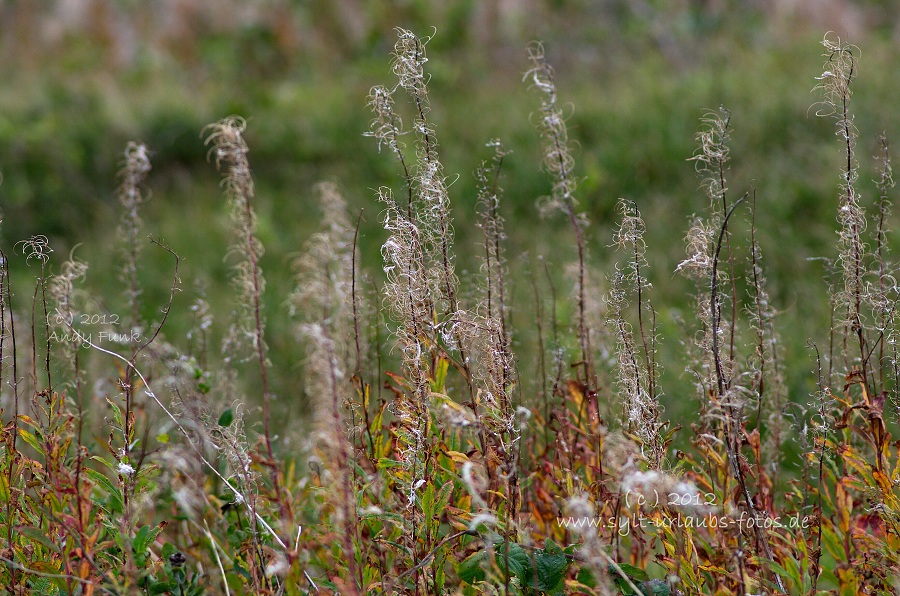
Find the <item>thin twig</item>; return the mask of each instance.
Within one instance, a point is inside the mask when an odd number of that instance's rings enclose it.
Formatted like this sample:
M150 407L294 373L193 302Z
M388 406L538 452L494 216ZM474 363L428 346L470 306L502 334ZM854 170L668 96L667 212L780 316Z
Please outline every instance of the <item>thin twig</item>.
M212 546L214 555L221 574L222 574L222 581L226 596L230 596L230 591L228 586L224 568L218 552L218 547L208 527L206 520L204 520L204 530Z

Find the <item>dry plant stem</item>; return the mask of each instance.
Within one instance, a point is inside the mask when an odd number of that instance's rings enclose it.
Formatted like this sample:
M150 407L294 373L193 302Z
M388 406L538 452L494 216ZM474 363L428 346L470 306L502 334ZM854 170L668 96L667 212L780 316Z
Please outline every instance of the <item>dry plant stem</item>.
M822 43L829 51L827 69L818 80L824 81L820 86L825 92L825 104L828 110L817 114L835 116L838 129L837 135L843 140L845 163L842 173L841 202L838 218L842 228L840 238L841 251L840 258L844 280L843 296L847 311L847 325L849 332L855 335L859 344L861 375L864 387L868 394L872 396L862 309L866 269L864 263L865 250L861 237L865 221L854 185L857 177L854 150L857 134L849 109L852 82L855 74L856 60L851 47L839 40L833 41L827 38Z
M385 295L389 297L395 315L400 323L395 332L398 346L403 352L403 359L411 395L399 393L394 402L399 423L398 435L401 458L409 471L409 480L403 480L402 487L406 494L409 508L415 503L414 484L423 476L430 454L423 439L428 415L427 406L430 389L429 385L436 348L433 325L427 325L425 320L433 311L425 271L423 250L417 226L404 216L388 190L382 189L379 198L388 205L385 226L392 234L382 248L388 280L385 286ZM414 567L417 561L418 520L414 510L407 520L411 528L405 536L409 541Z
M82 458L80 452L83 446L83 429L84 407L84 399L82 381L82 373L80 363L80 356L76 345L75 346L73 363L76 387L77 427L77 444L79 451L79 455L76 459L76 484L80 486L80 481L82 465ZM82 526L78 529L83 530L83 522L80 506L78 518ZM77 492L77 499L80 505L81 499L81 493ZM70 310L67 315L71 313Z
M169 316L175 295L179 290L180 279L178 273L180 261L180 256L167 246L156 240L150 237L150 242L167 252L175 259L172 283L170 289L168 301L162 312L162 318L155 328L151 336L136 349L132 357L133 362L139 356L141 352L149 346L156 339Z
M31 370L30 378L33 392L37 393L37 373L36 368L37 356L36 347L37 343L36 332L36 328L34 316L34 311L37 293L38 291L38 287L36 284L31 302L30 317L31 360L30 364Z
M5 356L4 349L6 334L5 316L9 312L9 326L11 345L13 402L14 408L12 420L12 430L11 449L13 454L18 452L17 445L19 410L19 402L17 356L15 328L8 267L8 258L4 252L0 251L0 295L0 339L0 363ZM7 549L13 553L13 520L14 506L11 498L6 502L7 524ZM10 564L10 575L12 585L18 585L17 567ZM14 465L8 465L7 486L13 486ZM0 365L0 379L4 368Z
M617 562L612 559L603 549L597 549L596 553L600 555L606 562L610 569L615 572L632 591L635 594L643 594L644 592L634 584L633 580L628 575Z
M238 117L230 117L213 126L214 132L206 139L206 143L215 142L212 151L216 152L216 162L219 167L223 161L229 169L226 180L227 188L237 203L236 209L241 210L238 233L243 244L240 249L249 261L250 284L249 293L250 305L253 322L254 348L259 365L263 400L263 415L264 439L275 490L281 502L280 485L271 443L270 422L270 404L271 398L266 360L261 298L262 286L259 262L259 247L254 224L256 217L252 207L254 192L247 155L248 149L242 135L246 123Z
M757 354L759 361L759 367L756 394L757 392L757 411L755 425L758 427L761 416L765 383L765 361L764 332L762 327L763 317L763 310L761 302L761 290L759 274L759 252L756 240L756 193L754 189L752 196L751 215L751 264L754 295L754 306L759 327L757 331Z
M575 234L578 263L578 287L577 304L579 315L579 336L581 344L582 360L584 367L586 380L593 385L592 381L594 373L593 372L590 341L586 323L585 307L586 303L584 286L585 280L585 251L583 234L574 212L571 202L566 202L566 211L570 224ZM555 138L554 142L558 145L559 141Z
M204 522L204 530L210 543L216 562L222 578L222 583L225 595L230 596L230 589L229 589L223 564L219 554L219 548L214 539L205 519Z
M830 52L826 70L819 79L825 81L822 86L826 93L826 104L836 118L837 134L843 141L846 162L842 173L841 198L838 219L841 225L840 238L840 258L843 274L845 300L848 312L847 322L848 331L856 336L859 344L859 381L866 407L874 397L874 373L869 367L869 357L876 348L868 349L862 304L870 299L865 278L869 273L866 266L866 247L861 237L866 224L865 216L858 200L858 194L854 186L857 176L854 152L857 134L849 108L851 90L856 64L852 46L826 38L822 43ZM882 439L883 430L881 418L870 415L871 436L876 458L876 470L882 473L886 464Z
M558 321L556 316L557 302L557 297L555 284L546 261L543 257L538 257L542 264L544 273L547 281L551 299L550 311L551 315L551 328L553 341L554 361L556 364L556 370L554 378L554 383L551 392L552 395L561 395L560 389L564 373L564 365L561 352L562 350L559 339Z
M43 265L42 268L42 273L35 287L32 299L31 308L31 321L32 373L32 380L35 398L39 392L38 388L37 369L37 346L38 340L37 335L36 312L38 295L43 292L41 289L44 284ZM52 386L49 382L49 371L48 374L48 387ZM48 335L48 348L49 346L49 333ZM48 365L49 363L49 353L48 355Z
M545 348L544 342L543 303L540 293L537 281L534 274L533 262L529 268L529 276L533 292L537 339L538 357L537 373L539 376L539 382L535 385L540 387L540 392L542 403L542 409L544 421L543 429L544 443L548 445L549 439L549 429L547 424L550 416L550 405L548 393Z
M860 346L860 353L863 379L868 383L866 350L861 310L863 277L864 270L862 261L863 257L863 251L860 238L861 232L855 220L851 227L853 243L853 309L851 313L851 325L858 338ZM844 177L846 184L845 205L851 208L855 205L855 194L851 183L856 174L853 165L853 149L855 134L851 129L849 110L849 86L852 80L854 67L854 63L851 59L850 70L847 76L847 92L842 95L841 102L841 124L845 141L846 153L846 168L844 172Z
M488 202L485 218L485 255L488 277L487 292L488 312L491 317L495 316L492 301L493 287L496 283L498 303L496 317L500 324L500 330L503 343L508 342L508 337L503 268L503 250L501 244L502 230L497 197L499 180L506 152L495 142L498 152L494 160L494 168L492 174L492 186L486 198ZM496 274L492 273L496 267Z
M733 555L737 562L738 572L738 577L736 581L739 587L740 593L739 591L740 596L747 596L745 580L744 558L740 536L739 539L738 551Z
M641 336L644 361L647 377L648 393L651 401L655 401L657 393L654 349L653 344L656 333L656 314L648 298L646 305L652 316L650 339L649 342L643 317L645 302L643 297L644 281L641 271L641 264L644 258L642 251L643 238L639 237L632 242L633 246L632 265L634 269L638 321L639 331ZM631 202L631 207L639 220L640 215L634 202Z
M251 347L259 366L263 407L263 437L266 454L264 464L269 470L272 489L281 517L292 525L293 514L289 502L284 498L278 466L272 447L270 421L271 400L262 309L262 296L264 285L259 259L263 253L263 247L256 236L256 215L252 207L254 196L254 185L247 156L249 149L243 135L246 123L241 117L231 116L211 126L212 132L206 139L206 144L213 143L211 152L215 154L217 167L226 166L227 170L224 180L226 192L230 200L233 230L236 236L235 252L243 259L236 267L237 273L234 278L238 288L241 313L233 324L240 329L250 318L250 329L243 331L251 333L253 338Z
M810 573L812 581L810 596L817 594L817 585L820 573L819 563L822 552L822 517L824 456L827 439L827 415L825 397L829 394L822 377L822 370L821 357L817 346L813 344L816 353L817 375L817 384L819 395L819 409L820 423L822 428L821 445L818 456L818 479L817 502L814 510L815 516L816 545L811 555Z
M484 260L482 266L482 271L485 277L484 284L487 323L490 339L486 348L489 360L493 359L488 372L494 387L489 393L494 394L502 416L508 420L511 415L511 399L510 390L514 377L510 340L507 324L507 309L504 280L505 258L503 221L499 213L499 178L506 153L500 141L494 140L487 144L495 150L489 181L487 161L483 161L476 174L478 182L479 225L483 233Z
M365 135L376 137L379 143L379 151L382 142L386 143L394 153L401 165L405 185L407 193L407 216L411 221L413 217L413 181L412 174L403 152L403 145L400 140L402 126L402 122L393 110L393 92L382 86L372 87L369 98L369 104L378 117L370 125L374 129Z
M581 364L584 370L585 380L593 389L596 383L589 332L586 319L585 272L585 244L582 227L575 211L575 199L573 195L577 182L572 169L572 157L568 146L566 126L557 103L557 96L553 69L545 61L542 47L537 44L529 48L529 57L532 67L525 76L531 76L534 86L545 95L541 108L542 114L543 131L550 145L546 150L545 164L550 174L554 179L553 199L563 211L568 219L574 235L577 252L578 275L577 284L578 335L581 351Z
M359 380L361 385L364 385L362 375L362 362L359 323L358 302L356 286L356 265L358 244L359 228L362 218L362 211L360 211L354 231L351 252L351 301L354 330L354 337L356 356L356 375Z
M887 271L886 254L886 240L885 221L890 209L886 180L890 175L890 163L886 139L882 135L879 139L882 151L882 162L883 166L880 185L879 216L877 226L875 255L877 266L879 300L886 300ZM879 353L878 358L879 383L882 389L885 385L884 372L885 374L884 357L885 331L887 327L888 309L880 307L880 326L881 332L877 345Z
M648 383L648 392L651 400L655 399L656 391L655 380L655 376L653 368L654 358L647 338L646 329L643 318L644 303L643 296L643 290L641 281L640 262L639 254L637 245L634 246L634 260L633 262L637 279L636 289L637 295L637 302L638 324L641 337ZM652 311L652 305L648 302L648 307ZM655 322L653 326L655 329Z
M339 444L339 460L338 465L343 477L341 484L341 489L344 493L342 498L343 514L345 522L345 527L342 533L343 548L347 558L350 573L354 583L349 593L353 595L359 594L359 588L364 586L363 569L358 565L353 541L354 537L359 537L358 516L354 506L355 497L350 488L356 485L356 481L348 467L349 462L353 461L353 455L348 447L348 440L342 432L343 423L341 413L341 388L333 366L329 366L329 377L332 402L332 423L337 433L341 433L338 438ZM323 325L323 332L326 337L328 349L328 355L331 362L337 362L337 357L333 349L333 342L329 336L327 329Z
M721 207L721 217L725 217L729 209L725 174L730 157L729 141L731 130L731 113L721 106L718 111L710 111L701 120L704 126L695 136L698 143L698 149L690 160L695 162L698 173L705 175L702 185L710 201L710 210L713 215L710 225L715 226L720 223L718 211ZM731 244L731 235L726 224L724 230L724 240L730 272L731 300L731 316L729 324L728 353L730 363L734 363L735 351L735 333L737 314L737 301L736 282L734 274L734 261ZM731 377L725 380L726 389L730 389Z
M729 348L729 360L734 362L735 354L735 334L737 315L737 295L735 273L731 242L731 235L727 227L727 216L723 227L730 271L731 298L731 307L732 309L730 323ZM719 179L719 186L721 194L723 215L728 213L728 205L726 196L725 163L724 159L717 162L717 168ZM724 126L726 130L730 127L730 114L727 114Z
M428 108L426 82L420 75L414 78L412 84L404 84L401 76L401 86L405 86L415 103L417 114L416 129L421 136L421 147L424 151L424 164L419 168L423 170L423 181L430 176L440 179L433 174L441 172L442 167L436 156L435 140L431 134L427 117ZM435 205L438 216L438 232L442 273L443 291L448 302L448 310L445 314L455 318L459 309L456 295L455 276L452 262L450 240L452 233L447 207L443 204ZM454 334L463 374L467 385L472 410L477 416L476 392L472 373L464 342L458 327L454 326ZM414 37L414 63L419 64L425 62L424 47L419 38ZM443 183L439 181L439 192L446 193ZM400 36L405 35L401 29ZM443 201L449 200L445 195Z
M41 301L43 312L43 325L46 339L44 367L47 381L46 390L48 393L48 398L53 386L50 369L51 349L51 336L49 326L49 314L47 305L46 288L47 281L46 274L46 264L42 262L42 272L40 286Z
M879 206L879 219L876 236L877 247L876 256L878 267L879 289L879 299L883 302L888 302L888 293L893 283L893 278L887 259L887 234L884 222L891 212L890 189L894 186L888 140L883 134L879 138L879 144L881 149L879 189L880 193ZM893 326L896 315L896 304L892 303L890 307L883 306L879 309L881 313L881 333L878 344L879 348L879 360L880 382L883 391L886 386L884 376L886 368L883 364L885 360L885 344L887 340L896 351L896 341L893 331L888 331L889 325ZM899 387L896 382L898 375L898 363L893 354L890 358L894 379L893 392L895 402ZM886 335L890 336L889 340Z
M642 454L653 469L659 469L664 455L663 440L660 434L660 405L657 400L658 392L656 385L657 373L654 356L655 315L651 303L645 296L643 290L652 286L643 276L642 267L646 262L645 225L635 204L620 198L618 209L621 213L621 219L614 236L614 245L628 254L628 264L623 268L617 264L611 281L612 287L606 299L610 316L606 323L613 328L616 340L615 344L617 383L622 396L623 422L629 431L640 438ZM641 347L637 346L633 327L626 317L630 304L630 293L635 293ZM643 312L646 308L651 314L652 323L645 322ZM651 333L648 338L648 325Z
M712 349L719 395L721 399L725 399L726 388L719 350L717 329L719 324L720 310L717 279L718 262L728 222L736 209L749 195L745 194L731 206L730 210L725 215L720 230L712 265L710 317L713 331L712 338ZM746 507L754 519L758 519L758 513L752 501L740 461L740 422L737 418L734 406L728 405L725 418L726 445L728 452L728 457ZM754 524L755 535L758 546L762 548L762 554L769 561L774 561L765 533L760 524ZM781 592L786 591L779 575L773 574L776 583Z
M170 291L168 301L162 312L163 316L151 335L135 349L128 361L135 362L142 351L154 341L160 332L169 315L180 280L178 274L180 259L178 255L168 247L150 237L151 243L158 246L173 256L175 260L172 285ZM133 379L134 373L133 367L127 367L123 389L125 393L126 405L123 434L124 438L123 450L125 455L129 455L130 445L134 427L133 405L134 387ZM127 505L134 488L133 483L127 482L123 491L124 504L126 505L126 512L129 511ZM135 468L138 472L144 456L143 455ZM150 432L148 427L145 432ZM146 440L141 443L146 445Z
M362 570L358 565L354 538L362 550L358 516L353 489L358 483L353 467L355 460L354 447L343 430L344 422L342 413L344 372L341 362L350 359L336 348L335 335L346 331L345 314L346 289L331 273L333 260L342 259L337 264L339 275L350 277L350 295L356 345L357 369L353 376L364 393L365 386L361 379L361 359L355 289L355 254L359 220L351 247L349 271L344 270L347 262L341 258L346 246L333 244L336 221L331 221L332 230L310 240L308 261L300 260L302 272L304 267L315 269L306 274L314 278L308 280L320 295L310 300L311 304L321 303L321 322L304 325L303 333L311 339L312 352L323 358L320 364L316 361L308 366L326 371L322 386L311 385L313 392L324 392L328 396L324 410L330 418L326 433L331 444L328 452L340 497L335 504L343 521L341 539L344 556L348 562L352 585L350 594L358 594L363 582ZM344 232L348 223L340 226Z
M258 258L254 250L250 250L253 286L253 310L255 329L255 342L262 384L264 436L267 453L270 460L270 466L276 465L271 443L270 422L270 394L268 378L268 372L264 350L264 336L261 315L261 299ZM272 474L276 491L280 492L277 476L277 470L273 467ZM251 216L249 198L245 203L247 217ZM252 233L250 237L252 243L253 238Z
M365 382L362 370L362 357L357 288L357 256L359 229L363 214L360 210L354 231L351 252L351 300L356 360L356 370L355 375L358 380L365 427L365 435L366 439L365 451L370 460L375 462L374 443L370 420L368 399L369 385Z
M629 412L633 404L639 404L641 397L639 366L633 343L633 336L629 324L625 321L622 309L625 305L624 290L619 289L625 282L623 277L618 271L614 283L615 297L611 296L609 302L615 305L616 310L615 323L616 331L620 353L620 367L622 371L622 378L630 379L630 383L623 383L624 387L629 394L628 400L623 401L623 417L630 422L630 430L635 432L635 423L644 421L633 420Z
M381 309L376 309L376 319L374 327L375 343L376 370L379 371L383 370L382 361L381 327L384 321ZM378 392L379 412L384 407L385 403L383 396L384 383L378 382L376 384ZM378 296L380 293L373 278L371 281L373 295Z
M835 318L836 310L836 306L833 293L830 293L830 299L829 297L830 307L829 330L828 371L828 379L829 383L833 381L834 375L833 365L834 359Z
M119 202L124 209L120 226L120 233L126 244L125 250L126 262L123 272L124 280L128 286L128 296L131 313L131 328L136 328L139 323L139 296L141 291L138 279L138 263L140 252L139 236L142 225L139 209L144 200L141 193L140 188L151 168L148 149L145 145L129 141L125 151L125 163L119 174L121 183L117 193Z

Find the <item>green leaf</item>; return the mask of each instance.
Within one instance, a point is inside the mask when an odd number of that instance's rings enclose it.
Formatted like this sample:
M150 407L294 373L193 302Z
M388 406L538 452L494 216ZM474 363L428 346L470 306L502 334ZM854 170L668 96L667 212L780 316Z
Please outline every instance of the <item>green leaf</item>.
M406 465L402 462L401 462L387 458L379 458L377 465L378 469L387 469L392 468L403 467Z
M444 483L435 499L434 515L437 517L441 516L445 509L450 499L454 485L455 484L451 481Z
M501 570L506 570L508 565L509 576L510 575L518 578L523 586L531 585L533 573L532 562L527 552L518 543L507 542L500 546L496 554L496 560Z
M422 494L420 501L423 514L426 520L431 520L434 516L435 492L433 483L429 482Z
M34 434L28 431L23 428L19 427L18 432L22 439L39 453L43 453L43 450Z
M436 363L434 377L430 383L432 392L437 393L443 393L449 368L449 360L442 358Z
M589 569L585 567L581 567L577 575L577 581L580 583L589 587L596 587L596 580L592 573Z
M795 564L790 564L784 567L773 561L768 562L768 564L771 569L779 576L790 579L796 586L802 585L802 579L800 578L799 571Z
M564 586L564 577L569 564L569 560L563 550L551 539L547 539L543 550L536 551L535 561L537 576L538 589L549 594L560 594Z
M153 583L150 588L149 592L151 595L164 594L174 593L178 588L177 584L173 582L159 581Z
M140 528L135 536L133 543L133 549L138 552L141 552L146 549L147 542L147 538L149 534L150 527L145 525Z
M234 567L234 571L240 576L244 578L249 582L254 581L248 570L237 561L235 561Z
M638 585L643 596L672 596L672 589L666 582L658 579L647 581L645 581Z
M444 592L443 588L446 582L445 569L443 564L435 565L434 579L435 589L437 594L443 594Z
M609 573L615 577L622 578L616 567L623 572L634 582L645 581L649 580L649 577L645 571L641 569L628 564L621 563L616 565L609 564Z
M457 567L457 572L461 580L469 584L473 584L479 581L484 581L486 576L483 565L487 557L486 551L482 549L474 553L461 562Z
M218 420L218 425L222 427L228 427L233 422L234 416L232 408L228 408L221 414Z
M51 552L60 553L59 547L50 540L46 532L31 526L15 526L15 533L24 535L45 547L47 549Z
M163 528L159 526L152 526L146 525L139 529L133 541L133 549L135 553L140 554L145 553L149 548L149 547L159 534Z
M121 410L118 405L114 403L111 399L107 397L106 400L109 403L113 410L114 419L117 425L119 430L123 430L124 426L122 414Z
M84 468L83 471L96 485L106 492L110 511L114 513L120 513L124 511L124 507L120 490L103 474L95 470L88 468Z
M97 462L102 464L115 474L117 466L110 461L104 458L97 456L91 456L90 459Z

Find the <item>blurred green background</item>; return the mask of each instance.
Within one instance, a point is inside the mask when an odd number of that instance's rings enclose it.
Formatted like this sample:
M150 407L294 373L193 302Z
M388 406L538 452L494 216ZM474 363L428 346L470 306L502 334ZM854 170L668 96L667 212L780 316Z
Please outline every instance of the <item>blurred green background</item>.
M557 273L575 258L570 233L563 217L539 218L535 204L550 188L541 168L540 137L534 125L538 99L522 80L527 43L540 39L555 70L582 181L577 195L590 220L591 266L602 280L618 257L611 248L617 198L635 200L647 223L648 255L663 344L665 404L675 419L690 411L694 389L683 373L678 316L690 318L690 284L675 275L691 213L701 214L708 205L691 162L700 117L723 105L733 112L731 196L757 189L759 236L788 356L787 376L795 398L803 402L812 386L807 339L828 342L827 296L821 265L808 258L835 255L835 216L841 156L832 121L815 117L814 78L823 70L821 39L828 30L861 47L853 107L859 132L860 185L865 205L874 204L876 135L900 136L900 61L900 5L897 1L731 0L660 1L648 0L309 0L0 1L0 194L2 249L12 257L16 243L36 233L49 236L56 268L72 247L91 265L86 285L114 312L126 311L116 231L120 215L114 192L126 142L140 140L153 150L148 202L144 208L145 232L161 239L181 256L183 287L164 333L171 342L185 347L197 287L204 286L220 331L228 325L228 213L201 134L205 125L233 113L246 117L266 275L268 331L280 409L301 412L307 407L298 376L303 360L285 303L292 287L290 262L320 223L313 185L323 179L338 182L355 215L363 210L360 246L363 264L378 278L383 233L374 188L400 185L399 167L364 134L371 117L365 99L373 84L393 85L389 57L398 25L434 39L427 45L433 119L446 172L459 179L451 186L460 271L477 269L474 168L491 153L484 143L499 137L511 151L502 179L515 309L512 315L522 370L534 371L533 309L527 262L540 254ZM154 322L168 295L172 259L150 245L144 250L144 317ZM36 271L19 253L10 263L20 305L29 303ZM570 288L559 273L559 293ZM746 255L746 222L740 240Z

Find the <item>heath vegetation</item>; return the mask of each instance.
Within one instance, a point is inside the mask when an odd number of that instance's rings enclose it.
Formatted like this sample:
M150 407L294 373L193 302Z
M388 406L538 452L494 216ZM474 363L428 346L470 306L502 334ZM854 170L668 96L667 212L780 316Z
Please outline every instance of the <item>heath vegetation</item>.
M61 259L43 235L22 239L0 258L0 377L3 413L0 446L0 582L10 594L653 594L893 594L900 586L900 365L897 270L891 249L893 185L889 139L879 135L874 181L860 178L859 141L853 110L860 50L829 33L812 111L835 126L832 210L839 232L832 248L822 254L817 329L804 355L786 351L779 329L782 315L767 281L766 255L782 249L765 244L758 220L776 198L730 181L743 162L732 143L743 127L726 107L711 110L698 122L693 157L679 168L696 168L703 210L685 224L684 254L674 271L693 287L677 324L661 325L653 259L654 243L635 200L618 199L614 234L592 241L564 93L539 44L528 47L521 93L529 92L549 191L537 203L543 217L562 220L559 251L568 261L510 255L504 185L519 157L497 138L482 138L470 196L458 196L441 157L441 131L432 113L427 38L398 28L389 81L370 90L370 152L394 168L390 183L371 191L366 212L352 212L342 196L351 182L318 184L320 231L297 240L292 291L268 300L251 148L245 136L254 123L230 115L203 130L211 168L219 172L233 239L221 246L233 283L229 311L212 310L203 289L179 273L184 256L145 226L153 148L137 142L126 145L119 175L119 296L98 296L86 281L94 273L76 249ZM283 311L304 361L272 379L282 345L269 344L269 315ZM381 267L361 251L360 226L365 217L380 222ZM167 332L169 315L188 296L191 328L183 335ZM304 394L309 416L284 420L284 402ZM168 289L151 295L143 286L151 261ZM663 371L672 351L681 352L684 371ZM808 384L787 384L786 375L809 377Z

